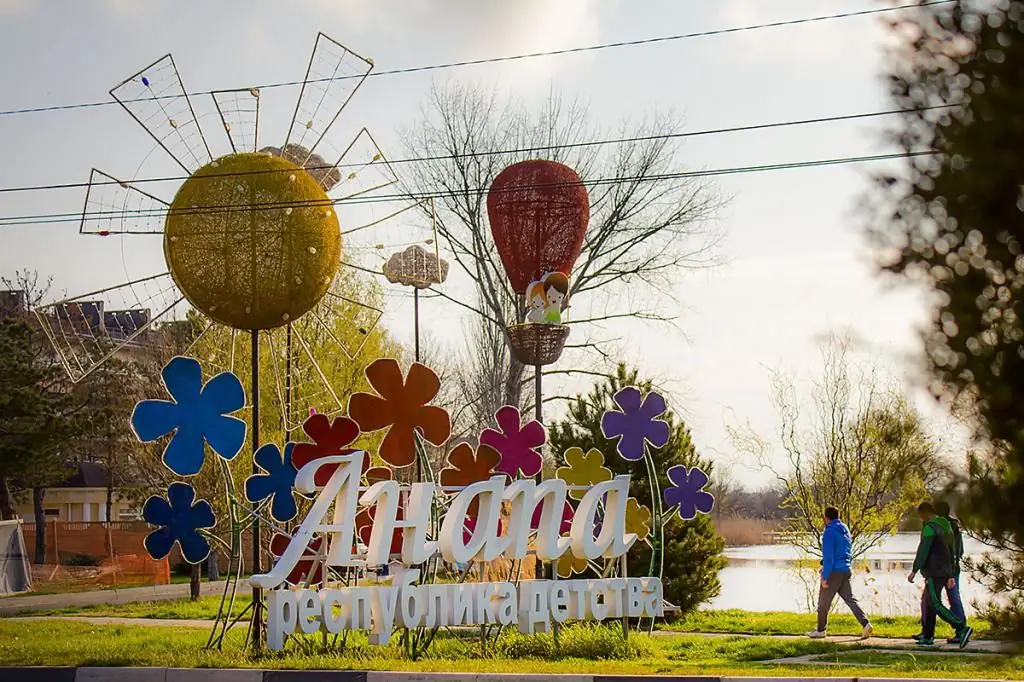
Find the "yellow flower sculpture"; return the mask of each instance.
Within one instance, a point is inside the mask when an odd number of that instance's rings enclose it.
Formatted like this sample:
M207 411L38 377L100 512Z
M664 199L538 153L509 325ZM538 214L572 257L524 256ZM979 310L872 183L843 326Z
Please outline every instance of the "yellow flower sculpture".
M577 558L571 551L568 551L560 557L557 562L557 569L559 577L564 578L570 577L574 574L583 573L588 567L588 563L586 559Z
M634 533L638 536L638 540L641 541L647 538L651 531L652 512L647 506L639 504L636 498L631 497L627 500L625 525L627 533Z
M601 482L610 480L614 477L612 471L604 465L604 456L598 449L591 449L585 453L578 447L571 447L564 452L564 460L567 465L556 469L556 478L563 480L570 486L591 486ZM587 491L570 489L568 494L572 499L581 500Z

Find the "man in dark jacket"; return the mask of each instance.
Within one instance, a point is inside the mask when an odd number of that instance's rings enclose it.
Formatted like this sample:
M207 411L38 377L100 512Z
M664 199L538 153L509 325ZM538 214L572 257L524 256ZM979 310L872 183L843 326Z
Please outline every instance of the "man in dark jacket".
M821 585L818 600L818 620L817 629L808 633L809 637L817 639L827 637L827 622L830 609L837 594L842 598L862 627L862 637L866 639L872 636L872 626L854 596L851 589L852 561L852 537L848 528L839 518L838 510L831 506L825 509L825 526L822 538L822 556Z
M967 625L965 618L959 617L943 605L941 595L942 589L955 587L954 570L955 541L953 531L948 520L936 514L935 508L926 501L917 508L923 523L920 542L908 580L913 583L918 572L925 578L925 586L922 596L922 632L917 641L923 646L934 646L934 634L937 616L952 626L956 633L956 641L962 649L966 647L974 630Z
M959 521L951 515L950 505L945 501L939 501L934 504L937 515L947 520L951 527L953 535L953 572L954 586L945 586L946 595L950 605L950 610L960 619L966 622L966 617L960 593L960 577L962 560L964 555L962 530ZM957 643L956 636L947 639L948 643Z

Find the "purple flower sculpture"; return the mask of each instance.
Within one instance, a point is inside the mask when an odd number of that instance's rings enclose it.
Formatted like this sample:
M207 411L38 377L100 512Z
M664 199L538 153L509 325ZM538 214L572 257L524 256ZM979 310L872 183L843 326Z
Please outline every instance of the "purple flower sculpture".
M614 395L613 399L620 410L606 410L601 421L601 430L604 437L611 440L618 439L616 450L622 458L631 461L641 460L645 453L645 442L656 448L664 447L668 442L670 433L668 423L658 418L667 411L666 402L660 394L653 392L642 395L640 390L634 387L625 387Z
M714 496L703 489L709 482L709 476L699 467L688 468L682 464L670 467L667 471L667 475L672 484L664 490L664 501L669 508L678 507L679 516L684 520L691 520L696 517L698 512L705 514L710 513L714 506Z

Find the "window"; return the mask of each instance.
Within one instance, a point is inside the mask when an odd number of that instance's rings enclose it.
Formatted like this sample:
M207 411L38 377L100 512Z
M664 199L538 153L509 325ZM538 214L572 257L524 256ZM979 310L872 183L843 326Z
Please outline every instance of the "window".
M53 508L48 508L44 510L46 518L60 518L60 510Z

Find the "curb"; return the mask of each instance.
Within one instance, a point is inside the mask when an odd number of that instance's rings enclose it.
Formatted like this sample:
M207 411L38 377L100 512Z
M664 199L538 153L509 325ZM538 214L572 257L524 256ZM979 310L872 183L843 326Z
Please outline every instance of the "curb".
M448 681L465 682L625 682L640 680L647 682L906 682L907 678L855 678L806 676L802 677L756 677L577 675L490 673L430 673L317 670L206 669L82 667L0 667L0 682L444 682ZM951 682L947 679L915 678L913 682ZM988 681L964 679L956 682L992 682Z

